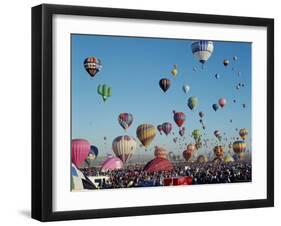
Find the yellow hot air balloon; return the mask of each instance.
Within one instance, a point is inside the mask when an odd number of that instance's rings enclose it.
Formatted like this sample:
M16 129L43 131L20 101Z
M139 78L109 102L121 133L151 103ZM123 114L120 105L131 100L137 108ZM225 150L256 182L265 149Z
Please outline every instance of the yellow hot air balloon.
M173 64L173 69L171 70L171 74L174 76L176 76L178 72L176 63L174 66Z
M239 133L240 137L244 140L246 139L248 134L248 130L244 128L242 129L240 129Z
M153 125L149 124L143 124L139 125L136 131L137 136L141 143L146 147L148 147L151 143L155 137L156 135L157 130L156 129Z

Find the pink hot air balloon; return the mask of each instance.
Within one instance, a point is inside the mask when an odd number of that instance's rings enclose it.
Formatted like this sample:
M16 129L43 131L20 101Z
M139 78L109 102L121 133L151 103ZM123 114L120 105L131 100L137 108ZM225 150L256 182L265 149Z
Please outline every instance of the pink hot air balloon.
M117 157L108 157L102 164L101 168L101 172L113 171L114 170L118 169L122 169L124 168L124 164L123 164L122 160Z
M225 98L220 98L218 102L218 104L221 105L219 106L223 108L226 103L227 102Z
M76 166L78 169L81 165L86 159L90 151L90 144L87 140L83 139L73 139L71 144L72 148L72 161Z

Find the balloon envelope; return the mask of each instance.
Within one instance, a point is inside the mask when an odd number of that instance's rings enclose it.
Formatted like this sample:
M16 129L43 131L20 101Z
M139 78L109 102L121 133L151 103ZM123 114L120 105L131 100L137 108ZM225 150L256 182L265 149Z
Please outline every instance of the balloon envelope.
M193 42L191 46L191 49L194 56L199 62L203 64L209 59L213 52L214 48L213 42L211 41L205 40L201 40L199 41Z
M87 72L88 72L91 77L93 77L100 71L102 67L101 62L98 58L94 57L89 57L84 60L84 67Z
M160 158L167 159L167 150L162 147L156 146L155 145L154 155L156 158Z
M172 129L172 124L168 122L166 122L162 124L162 127L163 131L166 135L170 134L170 133Z
M173 111L174 115L174 119L175 123L179 126L177 127L181 127L184 123L186 119L186 117L184 113L182 112L177 112Z
M170 80L166 78L162 78L159 82L159 85L161 89L165 92L168 90L171 84Z
M190 90L190 86L188 85L183 85L182 90L183 88L184 93L187 94Z
M169 160L161 158L156 158L148 162L145 166L143 170L149 173L161 171L170 171L174 168L173 167Z
M142 124L140 125L139 125L136 131L137 136L141 143L146 147L148 147L155 137L156 135L157 130L156 129L153 125L149 124Z
M122 169L124 168L124 164L123 164L122 160L117 157L108 157L102 164L101 168L101 172L114 171L112 170Z
M136 142L135 138L126 135L124 136L119 136L114 139L112 143L112 149L116 156L119 158L125 163L128 161L133 154L136 148Z
M192 110L195 109L195 108L198 104L198 98L194 96L192 98L191 96L188 100L188 104L187 102L188 107Z
M127 129L130 127L133 121L133 115L129 113L121 113L120 115L119 113L118 120L119 124L123 127L122 128L126 130Z
M81 164L85 161L90 151L90 144L87 140L83 139L73 139L71 143L72 151L72 161L75 165L78 169L79 168Z

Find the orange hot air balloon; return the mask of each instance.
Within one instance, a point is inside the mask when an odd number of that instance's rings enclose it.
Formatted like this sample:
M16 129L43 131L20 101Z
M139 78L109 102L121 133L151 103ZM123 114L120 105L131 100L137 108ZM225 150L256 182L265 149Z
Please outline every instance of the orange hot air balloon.
M216 155L217 158L222 158L224 154L224 150L223 146L219 145L220 146L215 146L213 150L215 155Z
M167 153L166 149L165 149L161 147L155 146L155 149L154 154L155 158L160 158L167 159Z

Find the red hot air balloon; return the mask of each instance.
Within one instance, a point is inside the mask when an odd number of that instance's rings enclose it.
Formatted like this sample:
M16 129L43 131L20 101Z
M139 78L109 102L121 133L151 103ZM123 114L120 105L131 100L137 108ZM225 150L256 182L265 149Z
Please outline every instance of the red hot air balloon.
M186 150L183 151L183 156L187 162L189 159L190 159L196 148L197 147L193 144L188 144Z
M174 119L175 123L179 126L177 127L181 127L184 123L186 119L186 117L184 113L183 112L179 112L173 111L174 117Z
M221 107L222 108L225 106L226 102L227 102L225 98L220 98L218 102L218 103Z
M144 168L144 171L149 172L147 173L162 171L170 171L174 168L173 167L169 160L161 158L155 158L147 163Z
M73 139L71 144L72 150L72 161L78 169L80 167L82 163L86 160L89 153L91 149L90 148L90 144L87 140L83 139Z

